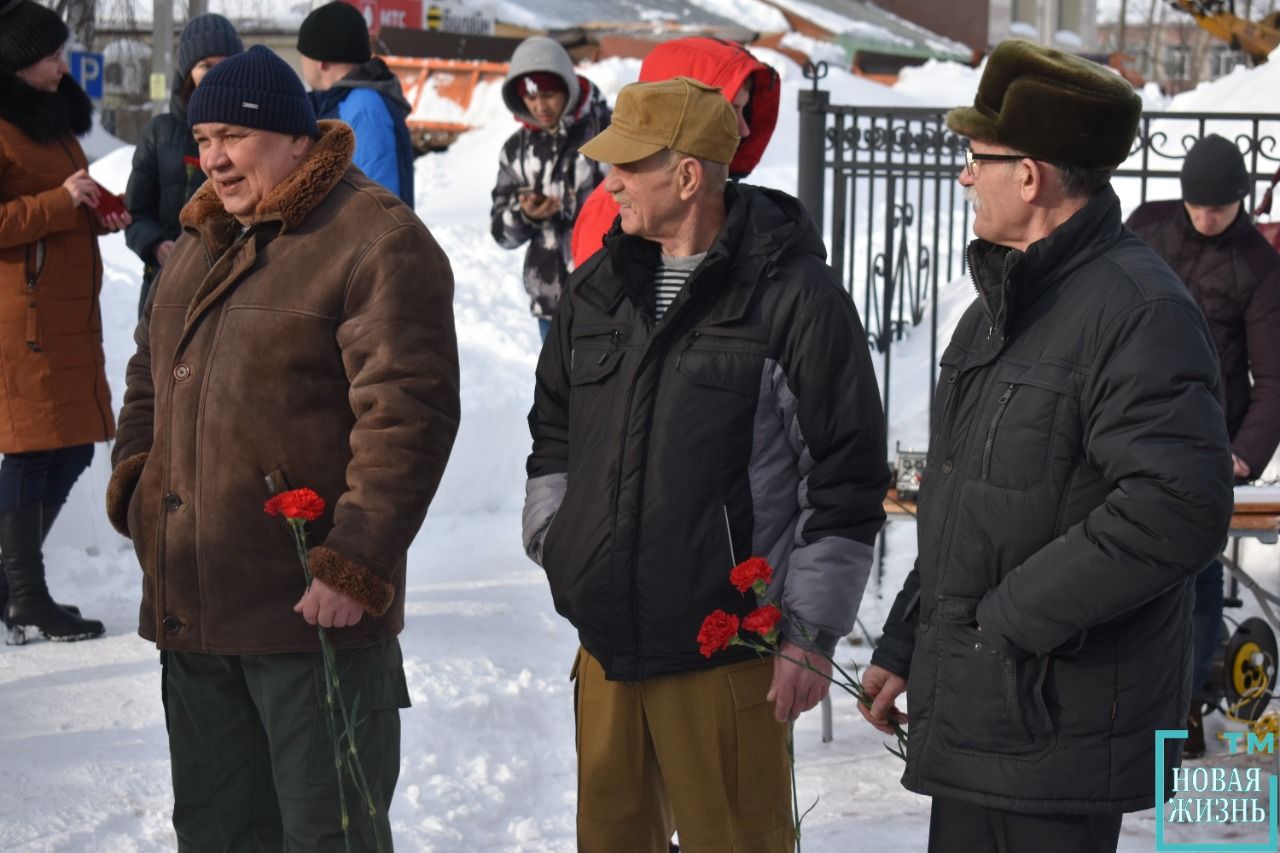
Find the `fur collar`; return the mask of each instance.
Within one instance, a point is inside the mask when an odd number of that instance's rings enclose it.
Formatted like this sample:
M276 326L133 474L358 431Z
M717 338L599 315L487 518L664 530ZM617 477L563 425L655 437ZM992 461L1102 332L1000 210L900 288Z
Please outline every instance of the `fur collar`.
M82 136L91 128L93 105L89 98L70 75L63 76L56 93L42 92L32 87L14 74L0 71L0 118L14 125L26 135L41 145L48 144L67 134Z
M282 233L296 226L331 193L351 165L354 148L354 133L341 121L325 120L319 122L320 135L311 151L296 169L262 200L249 226L270 222L280 222ZM184 227L192 227L204 232L217 246L226 243L240 231L240 222L225 211L211 180L207 180L181 211L180 220Z

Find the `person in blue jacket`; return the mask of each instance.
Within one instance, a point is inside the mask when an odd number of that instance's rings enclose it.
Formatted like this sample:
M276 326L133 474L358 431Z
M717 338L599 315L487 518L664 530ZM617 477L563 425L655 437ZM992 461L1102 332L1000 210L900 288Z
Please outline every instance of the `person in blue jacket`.
M304 20L299 31L297 47L302 56L302 77L312 89L311 96L317 119L340 119L352 128L357 139L353 163L368 176L400 197L410 208L414 207L413 169L414 153L406 121L411 109L396 78L381 59L372 57L366 21L358 9L340 0L315 8Z

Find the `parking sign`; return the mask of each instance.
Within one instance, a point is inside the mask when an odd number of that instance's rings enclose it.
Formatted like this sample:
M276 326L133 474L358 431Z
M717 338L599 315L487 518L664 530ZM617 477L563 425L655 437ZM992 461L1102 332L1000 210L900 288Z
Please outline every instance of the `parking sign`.
M103 78L104 58L102 53L72 51L69 55L72 76L91 99L99 100L103 99Z

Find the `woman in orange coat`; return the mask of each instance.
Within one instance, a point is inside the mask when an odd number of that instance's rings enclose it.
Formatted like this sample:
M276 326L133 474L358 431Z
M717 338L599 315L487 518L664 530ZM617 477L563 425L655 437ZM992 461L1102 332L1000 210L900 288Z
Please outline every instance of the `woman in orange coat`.
M91 102L69 75L62 51L69 31L56 13L30 0L0 0L0 454L0 604L9 642L25 642L27 627L58 641L101 636L104 626L52 601L46 584L42 542L72 486L92 459L93 443L113 438L115 428L104 370L101 316L98 301L102 271L96 234L127 225L127 213L102 216L94 211L105 193L87 174L87 160L75 137L91 128Z

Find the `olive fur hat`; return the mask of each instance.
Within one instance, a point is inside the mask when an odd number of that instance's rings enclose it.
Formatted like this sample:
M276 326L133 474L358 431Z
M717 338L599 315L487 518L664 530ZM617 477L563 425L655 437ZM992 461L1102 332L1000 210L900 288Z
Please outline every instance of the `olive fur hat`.
M1057 164L1091 169L1115 167L1128 158L1142 112L1142 101L1127 81L1097 63L1023 39L1002 41L990 54L972 107L953 108L945 117L948 128L968 138L1009 148L1033 158Z

